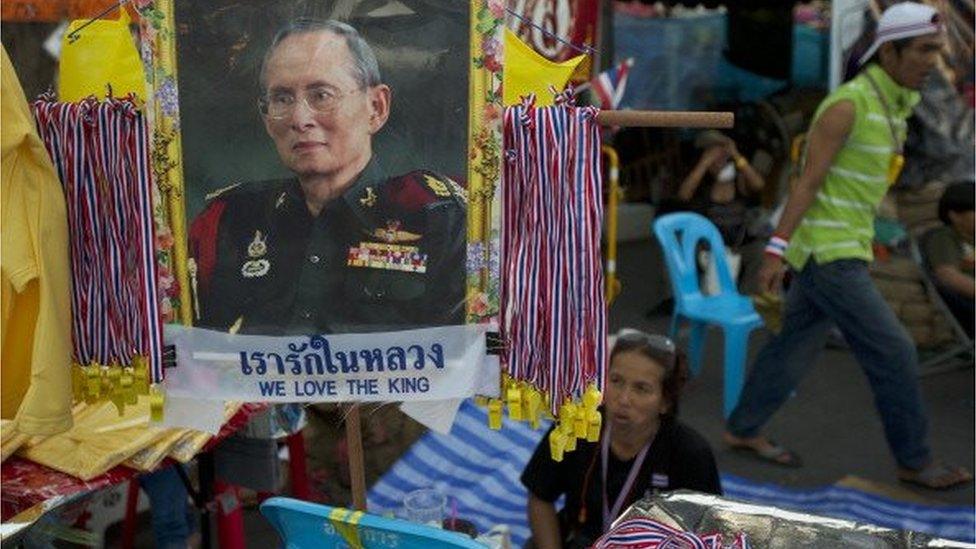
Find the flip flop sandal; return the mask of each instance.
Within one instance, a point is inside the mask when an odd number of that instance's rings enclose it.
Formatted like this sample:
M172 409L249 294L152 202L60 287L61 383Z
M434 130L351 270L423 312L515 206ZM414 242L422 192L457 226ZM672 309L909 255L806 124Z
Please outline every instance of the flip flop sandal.
M954 488L972 481L973 476L959 467L952 467L940 462L935 462L918 471L913 471L908 473L901 471L896 475L900 481L932 490L944 490ZM954 479L947 484L942 485L939 481L948 478Z
M779 445L775 442L771 440L767 440L771 446L763 450L758 450L750 446L744 445L730 445L730 448L738 452L748 454L761 460L785 467L794 468L798 468L802 466L802 459L793 451Z

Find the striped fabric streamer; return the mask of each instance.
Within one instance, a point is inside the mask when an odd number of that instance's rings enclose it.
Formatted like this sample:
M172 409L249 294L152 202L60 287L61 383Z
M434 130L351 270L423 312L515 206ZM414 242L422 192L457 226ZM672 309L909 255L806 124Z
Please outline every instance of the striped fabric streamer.
M735 535L731 543L725 544L722 534L714 534L702 536L680 530L654 520L646 518L632 518L620 522L603 535L591 548L596 549L624 548L629 549L655 549L659 548L676 549L749 549L750 546L744 534Z
M504 117L505 164L502 189L503 215L501 242L502 277L500 295L502 336L506 348L502 359L506 374L502 401L489 401L490 425L498 428L503 404L512 419L529 421L537 426L540 414L546 410L559 419L567 439L559 444L569 450L575 448L575 439L588 436L587 424L597 423L596 437L599 431L598 405L606 367L606 309L600 248L603 210L602 181L600 166L600 129L595 120L597 108L573 106L570 91L558 95L555 107L536 107L534 96L527 97L522 104L507 108Z
M148 393L148 385L163 381L162 342L152 197L152 187L146 119L133 98L98 100L92 97L77 103L60 103L44 95L32 104L40 135L58 171L66 195L72 275L72 318L73 358L80 367L75 376L77 397L91 401L110 397L121 406L134 400L135 391Z

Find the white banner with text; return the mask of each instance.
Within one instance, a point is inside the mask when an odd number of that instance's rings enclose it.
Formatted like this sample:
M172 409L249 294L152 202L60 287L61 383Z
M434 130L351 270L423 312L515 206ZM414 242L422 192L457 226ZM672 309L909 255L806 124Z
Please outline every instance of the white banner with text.
M166 343L175 345L177 367L165 370L166 395L207 400L262 402L402 402L468 398L477 394L497 396L499 389L499 364L497 356L487 354L486 333L498 330L494 324L472 324L370 334L287 336L234 335L210 330L174 325L166 325Z

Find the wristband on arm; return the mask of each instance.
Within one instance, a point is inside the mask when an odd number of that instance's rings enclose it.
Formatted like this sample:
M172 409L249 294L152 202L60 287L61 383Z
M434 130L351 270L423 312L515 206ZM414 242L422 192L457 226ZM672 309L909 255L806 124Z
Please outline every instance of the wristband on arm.
M769 240L764 250L766 254L774 256L781 259L784 257L787 248L789 244L788 240L780 236L774 235Z

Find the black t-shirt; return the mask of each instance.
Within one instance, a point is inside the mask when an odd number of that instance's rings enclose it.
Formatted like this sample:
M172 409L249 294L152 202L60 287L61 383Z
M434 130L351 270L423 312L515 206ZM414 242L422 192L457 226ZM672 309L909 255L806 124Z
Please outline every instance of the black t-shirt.
M594 540L602 534L602 500L603 484L599 442L578 441L576 450L565 454L562 462L554 462L551 458L547 433L536 449L520 480L532 494L545 501L554 502L562 495L566 496L565 506L559 514L562 539L566 540L573 532L587 540ZM621 511L637 500L656 491L668 491L683 489L721 495L721 486L713 454L707 442L696 432L675 419L665 419L653 441L630 494L621 507ZM613 504L625 482L635 459L623 461L616 458L610 450L607 478L609 508ZM579 523L581 504L585 496L586 504L585 522ZM589 482L584 481L589 469ZM588 485L584 497L584 484Z

